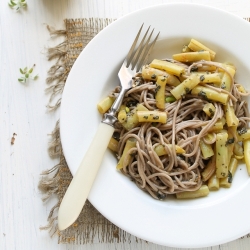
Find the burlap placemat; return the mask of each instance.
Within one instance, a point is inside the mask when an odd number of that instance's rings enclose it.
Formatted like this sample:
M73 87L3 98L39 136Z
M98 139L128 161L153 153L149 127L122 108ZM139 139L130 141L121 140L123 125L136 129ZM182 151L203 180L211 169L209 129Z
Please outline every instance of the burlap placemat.
M40 228L49 230L51 235L58 235L58 243L75 243L79 244L92 243L95 237L101 242L121 242L130 241L131 235L125 232L110 222L104 217L87 201L80 215L74 224L64 231L59 231L57 225L57 212L61 201L72 179L72 176L65 160L60 139L59 120L51 134L51 139L49 143L49 153L51 157L58 157L59 163L51 169L43 172L42 177L39 183L39 189L44 193L43 200L48 201L52 196L56 195L58 199L57 204L52 208L48 217L48 225ZM55 64L49 69L47 80L48 88L46 89L50 96L48 108L52 112L59 108L61 101L61 97L68 74L76 59L87 44L97 33L114 20L110 19L92 19L67 19L64 21L65 25L65 30L57 30L49 26L47 26L51 36L65 36L65 40L55 47L48 49L48 60L55 60Z
M87 201L80 215L74 224L64 231L59 231L57 225L57 212L61 201L72 179L71 173L68 167L64 156L60 139L59 124L59 120L51 134L51 139L49 145L49 153L51 157L58 157L59 163L51 169L43 172L42 177L39 183L39 189L44 193L43 200L47 202L53 195L57 195L58 201L56 205L52 208L48 217L48 225L40 228L49 230L51 236L58 235L58 243L72 243L81 244L92 243L95 237L101 242L130 242L133 236L122 230L113 224L104 217ZM47 91L50 95L48 109L53 112L60 106L61 101L61 97L67 77L76 59L87 44L95 35L114 20L110 19L98 19L93 18L89 19L67 19L64 21L65 25L65 30L57 30L51 27L47 26L51 36L65 36L65 40L55 47L48 49L48 60L54 59L55 63L50 69L48 73L47 82L48 86ZM250 18L244 18L249 22ZM135 237L135 240L142 241Z

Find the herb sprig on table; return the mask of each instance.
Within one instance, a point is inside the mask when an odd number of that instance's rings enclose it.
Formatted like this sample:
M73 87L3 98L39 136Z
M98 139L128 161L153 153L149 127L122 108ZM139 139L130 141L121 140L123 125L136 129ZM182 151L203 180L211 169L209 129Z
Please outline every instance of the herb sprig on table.
M22 8L23 8L27 7L27 3L26 0L10 0L9 3L8 3L11 8L17 11L18 11Z
M19 77L18 80L19 82L24 83L29 79L36 80L38 78L38 74L34 76L32 75L34 67L35 67L35 63L30 69L27 67L23 68L23 69L21 68L19 69L21 74L24 76Z

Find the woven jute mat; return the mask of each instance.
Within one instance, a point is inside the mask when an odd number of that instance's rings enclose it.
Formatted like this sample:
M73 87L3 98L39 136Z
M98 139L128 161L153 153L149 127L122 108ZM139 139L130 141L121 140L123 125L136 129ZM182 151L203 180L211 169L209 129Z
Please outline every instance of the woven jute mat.
M49 153L52 158L57 157L59 163L51 169L43 172L39 185L40 190L44 193L43 200L47 201L53 196L58 197L58 202L51 210L48 217L48 225L40 228L49 230L51 236L58 235L58 243L68 243L81 244L92 243L97 238L99 242L130 242L134 237L136 241L141 240L125 232L110 222L103 216L87 201L75 223L67 229L63 231L58 231L57 220L57 214L60 203L72 179L72 176L64 156L61 143L59 130L60 122L58 121L53 132L52 131L49 146ZM47 91L50 95L48 109L52 112L60 107L61 99L60 95L62 94L67 77L75 61L81 52L91 39L100 31L115 20L109 19L99 19L92 18L88 19L67 19L64 21L65 25L65 30L57 30L49 26L47 26L51 36L64 36L64 41L56 46L48 49L48 60L54 60L55 64L50 69L48 73L47 82L48 86ZM244 19L250 21L249 17ZM250 237L249 233L246 237Z
M57 204L52 208L48 217L48 225L40 228L49 230L51 235L58 235L58 243L69 243L82 244L91 243L97 238L99 242L123 242L131 240L131 235L125 232L110 222L93 207L89 201L86 202L81 213L75 223L67 229L63 231L58 231L57 220L57 214L60 203L72 179L71 173L69 169L63 153L60 137L60 130L59 132L60 121L58 121L53 132L52 131L49 146L49 153L51 157L58 157L59 163L51 169L41 173L42 177L39 183L39 188L43 193L43 200L48 201L51 197L56 195L58 199ZM48 49L48 60L54 60L55 63L48 72L47 82L48 86L46 90L50 95L48 109L53 112L60 107L61 99L61 95L63 91L67 77L75 61L81 52L91 39L100 31L114 20L110 19L92 19L67 19L64 21L65 25L65 30L57 30L49 26L47 26L51 36L64 36L64 41L56 46Z

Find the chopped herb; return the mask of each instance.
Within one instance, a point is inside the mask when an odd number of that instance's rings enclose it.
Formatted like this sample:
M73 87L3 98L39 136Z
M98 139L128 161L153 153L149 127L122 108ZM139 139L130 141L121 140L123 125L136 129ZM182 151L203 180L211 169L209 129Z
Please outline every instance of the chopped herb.
M158 192L157 194L157 198L160 200L162 200L166 198L166 195L162 193Z
M223 82L221 86L221 89L225 89L226 87L225 82Z
M228 172L228 183L232 183L233 177L231 172L229 170Z
M168 96L167 98L166 96L165 102L167 103L171 103L176 101L176 98L173 96Z
M198 67L196 66L195 66L191 68L191 72L195 72L198 71Z
M227 145L234 143L235 139L234 141L234 138L229 138L231 139L228 139L225 145L225 146L229 146Z
M154 74L151 76L151 79L155 80L157 76Z
M154 120L158 120L159 118L159 116L154 116L153 118Z
M210 108L209 109L209 113L212 115L210 116L214 116L214 111Z
M116 132L114 132L112 137L117 140L121 139L120 138L120 133Z
M155 93L157 93L161 87L162 86L158 85L157 86L155 90Z
M206 92L202 91L201 90L198 94L198 96L200 96L204 98L204 99L208 99L207 98Z
M223 172L221 172L221 176L225 177L227 175Z
M138 86L144 83L144 81L142 77L137 77L135 80L135 85Z
M162 76L164 77L160 80L163 82L166 80L166 76Z
M144 119L148 119L148 116L143 116Z
M204 75L201 75L200 77L200 81L204 81L205 79Z
M131 100L127 102L126 105L128 107L132 107L137 105L138 101L134 100Z
M190 91L190 89L186 87L185 90L186 93L189 93Z
M247 133L247 130L244 126L242 129L238 130L238 134L241 135Z

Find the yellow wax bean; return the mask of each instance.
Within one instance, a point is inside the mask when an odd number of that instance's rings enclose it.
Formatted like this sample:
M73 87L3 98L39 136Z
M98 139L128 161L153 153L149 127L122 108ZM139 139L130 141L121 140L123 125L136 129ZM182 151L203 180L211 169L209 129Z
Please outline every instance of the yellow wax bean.
M202 154L203 158L206 159L207 159L214 155L214 152L211 145L206 143L201 139L199 144Z
M109 142L108 147L109 149L115 152L118 152L118 144L119 142L115 139L112 137Z
M234 145L233 152L235 156L235 158L239 159L243 159L244 157L244 152L243 147L241 143L235 143Z
M224 62L226 63L220 63L220 66L225 68L229 67L236 71L236 69L235 65L231 64L233 63L228 63ZM224 72L224 70L219 68L218 70Z
M215 173L209 178L208 183L208 187L210 191L215 191L219 190L219 186L220 188L219 184L220 182L216 175L216 173Z
M250 139L250 129L243 128L238 131L238 135L237 138L238 136L238 141L243 141L249 139Z
M166 112L156 111L138 111L137 114L140 123L141 122L155 122L166 123L167 121L167 114Z
M165 76L167 79L167 84L172 86L176 86L180 84L180 81L176 76L169 74L165 71L154 68L147 66L146 66L142 68L142 75L143 79L148 80L156 81L158 77L163 76Z
M220 84L221 82L221 78L220 73L209 73L209 74L205 72L204 73L199 72L197 73L196 74L198 74L202 80L201 82L203 83L207 83ZM196 73L193 73L191 74L195 74Z
M202 178L202 179L204 182L208 180L213 174L214 172L215 174L216 164L216 157L214 154L211 159L210 159L208 163L204 169L201 174Z
M138 122L139 123L137 115L134 111L132 111L128 113L127 116L126 121L122 123L121 123L124 128L129 131L130 130L137 126Z
M111 97L105 97L104 99L100 101L97 105L97 110L98 108L99 113L103 114L107 112L111 107L114 102L115 98Z
M243 86L241 85L237 85L237 88L240 93L247 93L247 92Z
M209 117L213 117L213 116L215 112L215 108L213 104L212 103L208 103L204 105L203 110Z
M132 148L136 147L136 139L134 138L129 138L127 141L123 151L123 153L116 167L118 169L122 169L124 165L125 168L129 163L129 162L132 157L133 156L129 155L127 157L127 152ZM124 162L125 158L126 156L126 162Z
M194 87L198 85L200 81L200 76L197 74L192 74L185 80L180 84L170 91L173 96L177 99L179 99L181 98L191 91Z
M163 145L159 145L155 147L154 150L158 156L166 155L167 153L167 151L166 151L164 146ZM177 145L175 145L175 150L177 154L184 154L185 152L185 150L179 146ZM170 148L171 150L172 148L172 144L166 144L166 146Z
M214 72L216 69L216 67L212 65L203 65L200 67L198 67L198 72L202 71L205 72Z
M179 193L176 194L176 198L179 199L189 199L193 198L204 197L208 195L209 194L209 190L207 186L206 185L202 185L199 190L193 191L186 191Z
M250 140L246 140L243 142L244 152L244 158L248 174L250 175Z
M118 119L120 123L124 123L125 122L127 118L127 114L125 110L120 110L118 114Z
M223 132L216 134L216 174L217 178L222 178L227 177L228 173L228 150L226 145L228 137L228 133L224 131Z
M124 128L129 131L130 130L137 126L137 125L139 122L138 116L137 115L137 111L147 111L148 109L144 106L142 104L138 104L135 109L134 109L128 113L127 112L127 117L125 122L121 123Z
M226 122L228 127L235 126L237 127L239 124L239 120L236 116L234 110L234 108L227 103L224 107L224 111L226 116Z
M209 130L210 134L212 132L218 132L222 130L223 128L223 123L220 121L216 122Z
M231 187L231 184L235 173L238 166L238 162L236 158L232 157L229 164L229 173L227 177L223 178L220 179L220 187L228 188Z
M229 163L232 156L233 156L233 152L235 144L235 140L231 129L228 129L228 139L226 144L228 149L228 161Z
M190 52L175 54L171 57L175 60L186 63L187 62L194 62L202 60L211 61L210 53L207 51L201 51L197 52Z
M138 111L148 111L148 110L144 105L139 103L136 107L135 109L136 113Z
M226 124L226 120L224 116L221 118L217 120L220 122L222 122L223 126Z
M211 60L214 60L216 53L217 52L215 52L203 44L198 41L194 39L191 39L190 44L189 42L188 47L193 51L199 51L204 50L209 52L211 57Z
M167 72L174 75L179 76L183 73L185 72L185 68L179 65L169 62L161 60L155 59L150 63L150 67L166 71Z
M212 144L214 140L214 134L212 133L207 133L204 137L204 138L208 143Z
M222 77L221 80L221 88L227 90L227 91L231 91L232 83L231 78L228 74L227 72L224 72ZM225 66L225 67L232 77L234 77L235 73L235 70L232 68L228 66Z
M221 103L225 105L228 101L229 97L228 94L224 93L220 93L214 90L207 87L199 86L199 85L195 87L194 87L192 91L191 92L192 95L197 95L203 97L205 99L216 101Z
M157 79L156 86L157 84L157 91L155 95L156 103L157 108L161 109L165 109L165 88L167 81L167 77L161 76L160 75Z

